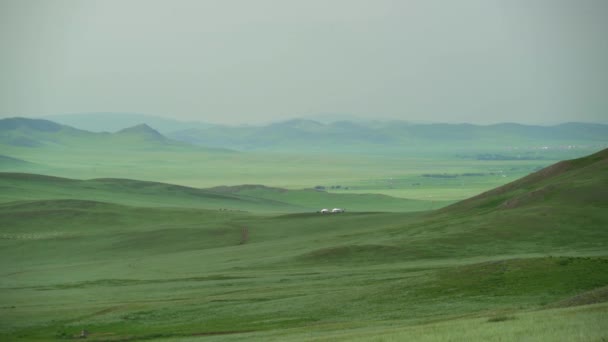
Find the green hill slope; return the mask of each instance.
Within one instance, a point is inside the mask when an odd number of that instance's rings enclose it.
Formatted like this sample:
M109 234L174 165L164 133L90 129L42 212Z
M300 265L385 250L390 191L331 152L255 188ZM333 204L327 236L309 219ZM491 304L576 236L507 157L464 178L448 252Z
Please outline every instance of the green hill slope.
M570 203L574 206L605 206L608 195L608 148L594 154L578 159L563 161L543 169L510 183L447 207L442 211L460 211L468 209L509 209L521 207L540 205L562 205L566 206Z
M210 188L208 190L221 193L225 193L257 198L287 203L312 210L316 211L326 208L330 210L333 208L341 208L347 211L372 211L391 212L422 211L427 210L434 205L441 205L448 202L437 201L432 203L428 201L406 199L377 194L359 194L337 193L330 193L313 189L294 190L290 190L279 188L268 187L260 185L243 185L239 186L226 186Z
M427 201L410 200L381 195L365 194L334 194L310 190L290 190L257 186L224 187L201 189L155 182L148 182L125 179L107 179L77 180L32 174L16 173L0 173L0 186L4 190L0 194L0 201L4 202L24 200L75 199L90 200L149 207L156 206L256 211L257 212L315 212L324 207L339 207L354 211L419 211L430 207Z
M35 166L34 164L24 160L17 158L10 157L8 156L0 155L0 170L11 170L24 168L25 169L30 168Z
M298 214L270 215L186 208L144 208L82 200L36 200L0 204L0 339L14 341L73 339L84 329L90 331L89 341L145 340L158 341L195 341L213 339L267 341L332 340L486 340L517 341L521 339L583 341L608 339L605 324L608 311L604 294L608 281L608 197L598 195L606 191L606 150L586 158L561 163L509 185L439 211L420 213L345 213L341 215ZM62 179L46 179L47 187L71 189L76 184L111 188L116 194L110 203L122 197L118 187L150 189L151 193L166 194L166 184L116 180L77 181ZM503 204L550 185L560 190L548 196L535 196L514 206ZM282 191L257 187L225 188L221 196L241 196L247 192ZM21 192L43 191L39 180L30 179L34 187Z
M25 200L39 200L72 199L108 202L146 207L179 207L236 210L289 211L304 210L299 207L280 202L250 197L218 193L205 190L187 187L154 182L148 182L124 179L107 179L77 180L32 174L14 173L0 173L0 183L4 191L0 195L0 201L7 202Z

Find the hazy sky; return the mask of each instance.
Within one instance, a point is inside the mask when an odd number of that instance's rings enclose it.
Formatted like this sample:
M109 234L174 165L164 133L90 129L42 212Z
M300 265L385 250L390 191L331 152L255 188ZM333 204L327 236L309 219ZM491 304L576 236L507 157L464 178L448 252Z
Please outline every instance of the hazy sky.
M12 1L0 0L0 117L27 116L81 112L136 112L182 119L224 123L258 122L338 112L366 118L395 118L418 121L491 123L495 122L554 123L569 121L608 122L608 0L437 0L364 0L214 0L84 0Z

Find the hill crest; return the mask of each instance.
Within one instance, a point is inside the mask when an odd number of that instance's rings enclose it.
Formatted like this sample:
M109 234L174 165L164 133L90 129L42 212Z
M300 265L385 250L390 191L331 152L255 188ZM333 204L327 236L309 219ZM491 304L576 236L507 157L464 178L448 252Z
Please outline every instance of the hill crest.
M156 130L144 123L130 127L126 128L114 133L117 136L124 136L139 137L150 140L166 141L168 139Z
M603 193L608 195L608 148L581 158L561 161L502 186L490 190L440 209L440 212L445 212L461 210L469 210L477 208L500 209L511 209L526 205L538 203L550 197L556 197L561 200L572 201L583 198L590 199L601 198ZM585 180L593 180L593 182L585 182Z
M41 119L33 119L18 117L13 117L0 120L0 131L8 131L22 129L27 129L36 131L47 132L56 132L61 130L65 128L71 128L71 127L59 124L52 121Z

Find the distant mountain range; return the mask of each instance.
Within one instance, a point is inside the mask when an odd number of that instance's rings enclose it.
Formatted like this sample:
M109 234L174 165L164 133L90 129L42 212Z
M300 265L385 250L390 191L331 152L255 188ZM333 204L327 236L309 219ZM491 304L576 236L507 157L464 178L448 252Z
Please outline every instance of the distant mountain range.
M400 121L376 121L362 122L340 121L325 124L313 120L297 119L260 126L230 126L220 125L183 129L163 134L147 122L125 127L113 133L96 133L42 119L10 118L0 120L0 144L23 147L33 147L53 145L76 145L96 143L117 144L146 147L175 146L191 146L196 145L207 148L249 151L340 151L357 153L367 151L416 151L432 149L446 150L499 149L523 147L591 146L597 149L608 146L608 124L568 123L553 126L534 126L509 123L482 126L470 124L416 124ZM501 159L501 155L482 155L486 159Z
M91 132L56 123L48 120L23 118L9 118L0 120L0 145L31 148L38 147L50 147L57 146L88 147L92 146L103 147L155 148L170 147L192 147L192 145L167 138L146 124L140 124L132 127L126 128L114 133L99 133Z
M125 128L145 123L163 134L175 131L195 128L200 129L208 128L215 125L194 121L186 122L150 115L135 113L97 112L93 113L79 113L52 115L41 117L43 119L53 121L58 123L93 132L115 132Z
M194 128L166 134L173 139L206 146L230 148L240 150L288 150L296 148L303 150L322 150L327 149L347 151L354 151L372 149L411 149L477 147L497 147L541 145L566 145L587 144L605 146L608 141L608 125L580 123L567 123L555 126L532 126L509 123L482 126L470 124L416 124L400 121L384 121L362 122L340 121L325 124L310 120L297 119L272 124L260 127L245 126L241 127L217 126L204 129Z

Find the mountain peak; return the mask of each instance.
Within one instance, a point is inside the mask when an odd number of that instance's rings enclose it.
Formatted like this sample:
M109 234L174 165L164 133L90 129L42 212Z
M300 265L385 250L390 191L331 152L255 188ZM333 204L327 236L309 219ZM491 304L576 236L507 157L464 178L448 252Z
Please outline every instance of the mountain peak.
M126 132L132 132L151 131L158 132L148 125L144 123L142 123L129 127L128 127L118 131L117 133Z
M156 130L144 123L123 129L114 134L121 136L125 136L138 137L150 140L167 140L164 136Z

